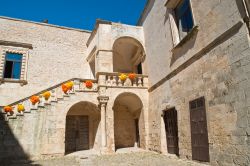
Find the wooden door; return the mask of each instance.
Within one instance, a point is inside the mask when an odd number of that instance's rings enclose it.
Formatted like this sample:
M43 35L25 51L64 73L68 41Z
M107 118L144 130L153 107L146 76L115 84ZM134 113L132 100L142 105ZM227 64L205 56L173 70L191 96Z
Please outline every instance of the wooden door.
M203 96L202 98L200 98L190 102L190 115L191 133L192 153L192 159L195 160L203 161L208 162L209 160L209 147L208 140L207 123L205 105L205 100Z
M167 110L164 115L165 128L166 132L167 144L168 153L179 155L178 138L178 131L177 116L177 112L174 107L173 109Z
M66 126L65 145L65 150L66 154L69 153L76 151L89 149L89 123L88 116L73 116L70 115L66 117Z

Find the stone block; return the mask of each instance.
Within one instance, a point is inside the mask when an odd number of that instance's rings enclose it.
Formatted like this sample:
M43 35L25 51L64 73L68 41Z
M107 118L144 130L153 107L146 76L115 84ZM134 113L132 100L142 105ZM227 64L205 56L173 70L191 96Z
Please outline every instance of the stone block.
M233 156L233 160L234 164L238 165L242 165L246 166L250 164L249 158L245 156Z

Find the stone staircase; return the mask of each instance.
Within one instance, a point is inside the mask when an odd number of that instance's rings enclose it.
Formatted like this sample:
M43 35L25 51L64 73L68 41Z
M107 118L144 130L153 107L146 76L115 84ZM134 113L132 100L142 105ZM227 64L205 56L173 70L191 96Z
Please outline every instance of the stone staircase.
M96 75L98 79L93 80L89 79L74 78L67 80L49 88L43 90L37 93L22 99L13 103L9 104L13 109L13 113L7 113L3 110L4 106L0 106L0 113L4 116L0 116L0 120L8 121L12 119L16 119L19 115L21 117L26 115L27 114L33 112L31 111L45 110L51 106L58 104L56 103L61 103L65 100L68 100L70 96L80 92L98 92L99 87L114 88L126 88L147 89L148 87L148 76L139 74L136 74L136 79L132 80L128 78L126 81L122 82L119 78L120 73L114 73L100 72ZM73 87L66 95L62 90L62 85L71 81L75 82L74 83ZM34 105L33 105L30 100L30 96L39 96L40 102ZM24 105L26 111L18 113L17 109L17 105L20 104ZM47 100L41 95L48 90L51 94L50 98ZM92 81L93 85L94 86L90 89L85 86L85 81Z
M17 119L19 117L25 116L25 114L29 114L34 111L37 111L49 109L57 104L62 103L66 100L69 100L70 96L77 94L75 93L84 92L97 92L98 87L97 86L97 80L91 80L94 86L90 89L85 86L85 81L87 81L87 79L74 78L69 80L68 80L49 88L41 91L37 93L20 100L13 103L9 104L13 109L12 113L7 113L3 110L4 106L1 106L1 110L0 113L3 115L0 120L4 121L8 121L13 119ZM71 81L75 82L74 83L73 88L66 93L63 92L61 86L66 83ZM30 97L35 95L35 96L39 96L39 98L40 102L33 105L30 100ZM41 94L47 91L49 91L51 94L50 98L47 101ZM24 106L25 110L22 112L18 112L17 108L18 104L22 104Z

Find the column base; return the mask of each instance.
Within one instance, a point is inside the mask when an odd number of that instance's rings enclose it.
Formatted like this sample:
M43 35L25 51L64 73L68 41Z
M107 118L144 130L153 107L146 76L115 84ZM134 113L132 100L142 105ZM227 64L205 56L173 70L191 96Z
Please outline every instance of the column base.
M101 154L114 154L115 152L112 148L104 147L102 147L101 150Z

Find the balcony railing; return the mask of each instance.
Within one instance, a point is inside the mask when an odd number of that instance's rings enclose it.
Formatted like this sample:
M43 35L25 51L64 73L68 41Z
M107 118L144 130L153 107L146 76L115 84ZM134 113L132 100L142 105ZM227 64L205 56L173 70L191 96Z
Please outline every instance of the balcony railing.
M135 74L135 78L132 80L128 78L124 81L123 81L119 78L120 74L121 73L115 73L101 72L97 74L98 82L99 82L99 86L115 87L120 88L148 88L148 76L146 75L139 74ZM103 79L105 80L102 80Z

